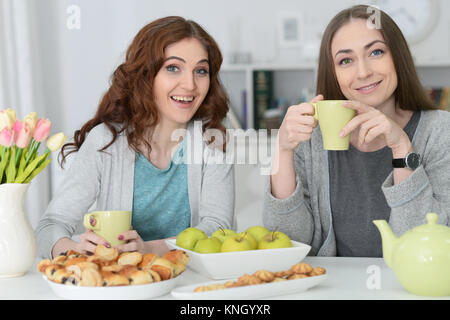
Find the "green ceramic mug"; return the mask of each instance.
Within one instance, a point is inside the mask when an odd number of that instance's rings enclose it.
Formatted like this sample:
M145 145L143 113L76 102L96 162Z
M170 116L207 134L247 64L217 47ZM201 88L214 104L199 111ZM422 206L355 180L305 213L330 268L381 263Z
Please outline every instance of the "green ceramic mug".
M83 223L86 228L93 230L96 234L100 236L108 242L112 246L117 246L125 243L126 241L117 240L120 233L130 230L131 226L132 212L130 211L94 211L84 215L84 219ZM96 221L94 225L92 225L92 221Z
M325 150L349 150L350 134L343 138L340 137L340 132L345 126L355 115L355 110L343 107L344 100L323 100L311 104L314 106L315 110L314 118L318 119L323 141L323 146Z

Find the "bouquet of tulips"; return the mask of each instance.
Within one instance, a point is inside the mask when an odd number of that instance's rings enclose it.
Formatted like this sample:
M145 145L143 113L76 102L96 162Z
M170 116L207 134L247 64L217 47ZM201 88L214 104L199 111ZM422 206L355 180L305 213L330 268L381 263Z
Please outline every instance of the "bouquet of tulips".
M25 117L23 121L17 120L15 111L10 108L0 111L0 184L7 183L28 183L50 163L51 159L48 159L49 154L58 150L62 147L67 138L63 132L54 135L49 137L51 126L51 121L44 118L39 119L36 113L32 112ZM46 140L46 150L42 155L38 154L40 145Z

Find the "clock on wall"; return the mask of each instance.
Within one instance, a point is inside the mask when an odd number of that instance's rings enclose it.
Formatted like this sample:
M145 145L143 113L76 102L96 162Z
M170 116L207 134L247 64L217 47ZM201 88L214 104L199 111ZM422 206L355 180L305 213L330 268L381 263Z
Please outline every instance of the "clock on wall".
M382 10L388 14L396 23L399 27L410 44L415 44L422 41L428 37L435 28L439 18L439 0L379 0L375 3Z

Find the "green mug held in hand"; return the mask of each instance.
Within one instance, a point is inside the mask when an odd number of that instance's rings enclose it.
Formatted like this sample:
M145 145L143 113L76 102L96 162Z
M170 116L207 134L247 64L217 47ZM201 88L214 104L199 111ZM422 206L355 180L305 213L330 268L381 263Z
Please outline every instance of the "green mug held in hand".
M98 235L107 241L112 246L117 246L125 243L126 241L117 240L120 233L130 230L131 226L132 212L130 211L94 211L84 215L83 223L86 228L94 231Z
M314 118L318 120L323 139L324 149L327 150L349 150L350 134L342 138L340 136L340 132L345 126L355 115L355 110L343 107L344 100L324 100L312 103L310 103L314 106L315 110Z

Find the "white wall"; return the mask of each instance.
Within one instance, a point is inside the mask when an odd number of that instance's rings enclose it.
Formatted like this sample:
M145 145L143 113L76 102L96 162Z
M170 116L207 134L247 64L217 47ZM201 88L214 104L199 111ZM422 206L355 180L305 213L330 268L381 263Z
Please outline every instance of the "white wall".
M45 67L45 97L61 128L71 133L93 115L102 94L107 88L109 78L114 69L123 59L124 52L134 36L141 27L156 18L168 15L181 15L195 20L201 24L215 37L227 59L234 42L230 38L230 25L240 23L241 29L240 50L251 52L255 61L290 62L297 62L301 53L298 49L277 49L276 42L277 13L288 12L300 12L304 14L305 41L309 42L318 38L328 22L339 10L359 2L350 0L333 1L284 0L275 1L269 0L229 0L225 1L195 0L188 1L182 0L160 1L126 0L40 0L36 12L41 30L40 39L42 54L42 62ZM411 48L419 60L450 60L450 14L450 2L441 0L441 12L443 16L434 32L428 39ZM66 27L67 9L72 4L78 5L81 10L81 30L70 30Z

